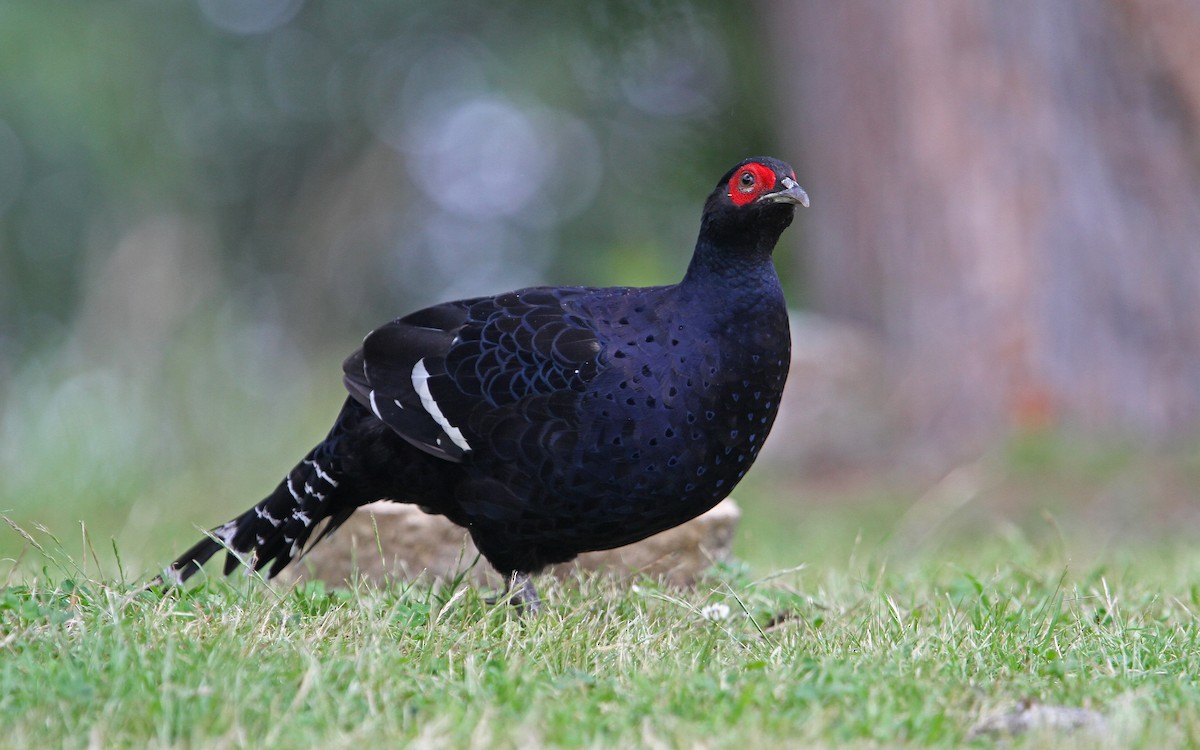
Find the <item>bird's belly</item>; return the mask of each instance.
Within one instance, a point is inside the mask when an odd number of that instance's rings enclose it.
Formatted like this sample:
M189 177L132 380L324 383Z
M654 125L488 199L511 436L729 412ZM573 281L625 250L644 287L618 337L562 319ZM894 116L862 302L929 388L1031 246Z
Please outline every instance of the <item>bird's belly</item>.
M712 380L710 390L659 384L658 389L616 389L630 394L614 400L598 397L607 404L582 423L570 455L558 456L551 474L529 472L528 494L541 498L526 509L554 528L557 536L583 551L621 546L685 522L711 508L730 493L752 465L775 418L783 379L749 377L732 382Z

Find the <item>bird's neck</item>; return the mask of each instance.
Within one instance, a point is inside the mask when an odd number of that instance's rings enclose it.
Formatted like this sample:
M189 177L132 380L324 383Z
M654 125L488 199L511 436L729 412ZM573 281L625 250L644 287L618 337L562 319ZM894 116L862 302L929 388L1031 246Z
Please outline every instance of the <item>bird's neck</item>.
M680 286L687 296L714 312L730 316L742 316L754 312L782 311L784 307L783 293L771 256L774 243L764 246L760 243L734 249L725 245L717 246L702 235L698 241L692 260Z
M724 242L719 246L702 235L696 242L696 251L692 253L691 262L680 286L711 290L721 296L745 294L758 295L779 289L779 278L772 258L775 242L746 242L744 246L732 247Z

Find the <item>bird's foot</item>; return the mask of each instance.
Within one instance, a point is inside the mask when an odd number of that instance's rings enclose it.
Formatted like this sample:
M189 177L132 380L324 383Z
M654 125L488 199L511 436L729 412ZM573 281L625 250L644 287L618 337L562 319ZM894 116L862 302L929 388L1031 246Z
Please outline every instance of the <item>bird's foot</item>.
M542 603L529 574L514 572L507 578L504 590L499 595L485 599L486 603L490 605L507 602L515 606L522 615L528 614L535 615L541 611Z

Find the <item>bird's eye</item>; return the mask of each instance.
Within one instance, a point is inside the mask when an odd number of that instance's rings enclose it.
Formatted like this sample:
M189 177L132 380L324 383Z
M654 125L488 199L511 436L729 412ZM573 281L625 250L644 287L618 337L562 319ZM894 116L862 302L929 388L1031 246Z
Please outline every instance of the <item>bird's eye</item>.
M740 166L730 177L726 188L728 196L734 205L741 206L747 205L759 198L764 192L772 188L776 180L776 175L770 168L758 162L752 162Z

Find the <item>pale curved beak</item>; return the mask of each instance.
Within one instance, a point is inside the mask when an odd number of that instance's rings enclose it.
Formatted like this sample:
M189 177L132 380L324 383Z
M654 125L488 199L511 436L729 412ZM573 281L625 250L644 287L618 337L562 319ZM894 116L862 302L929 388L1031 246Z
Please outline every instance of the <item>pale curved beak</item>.
M789 203L805 207L809 207L810 203L808 195L792 178L784 176L780 183L784 189L779 191L763 195L759 200L770 202L785 203Z

